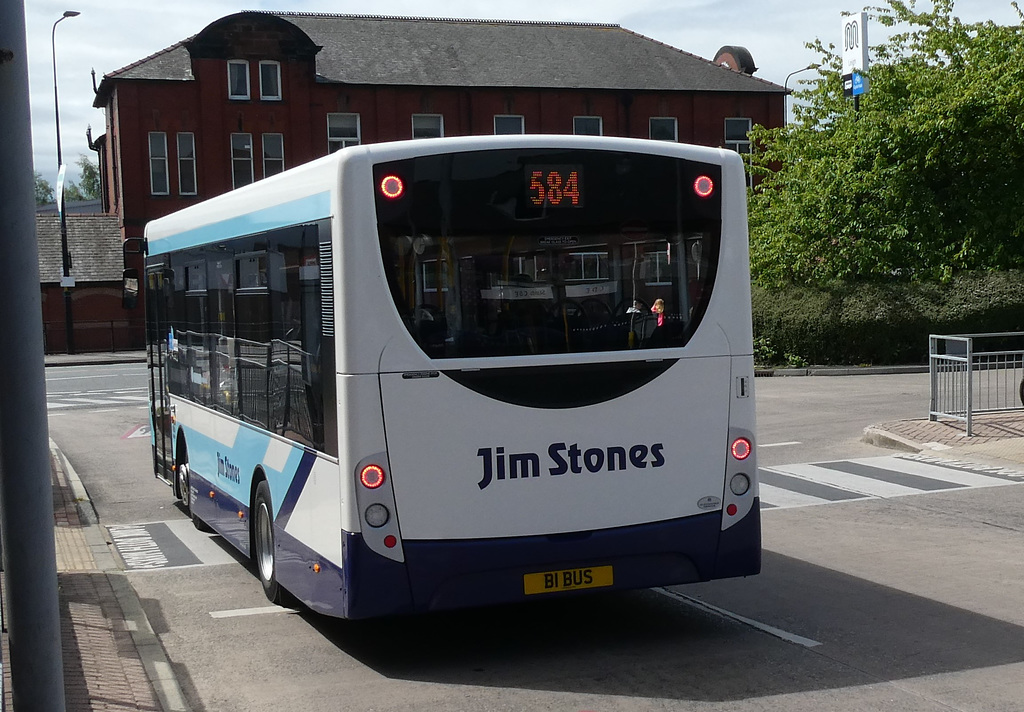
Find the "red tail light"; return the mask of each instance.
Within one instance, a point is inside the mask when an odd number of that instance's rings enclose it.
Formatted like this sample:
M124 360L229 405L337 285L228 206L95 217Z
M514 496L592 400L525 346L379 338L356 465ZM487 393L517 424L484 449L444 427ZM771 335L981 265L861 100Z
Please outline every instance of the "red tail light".
M364 466L360 473L360 481L367 489L376 489L383 485L386 478L384 469L378 465L372 464Z
M694 191L699 197L704 198L710 197L714 191L714 181L709 176L701 175L695 180L693 185Z
M392 200L396 200L402 196L404 192L404 182L398 176L392 175L388 175L380 182L380 191L385 197Z
M741 461L747 459L750 455L752 451L752 444L747 438L739 437L734 440L731 446L731 453L734 458Z

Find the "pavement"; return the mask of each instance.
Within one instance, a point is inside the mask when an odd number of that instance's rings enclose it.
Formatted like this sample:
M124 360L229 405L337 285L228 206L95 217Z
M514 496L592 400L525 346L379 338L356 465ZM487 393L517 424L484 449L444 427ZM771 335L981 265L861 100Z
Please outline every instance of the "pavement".
M187 712L189 708L161 644L153 630L132 587L119 563L80 478L52 440L50 446L57 576L66 708L66 712L109 711ZM145 352L46 356L46 366L145 362ZM3 709L7 712L14 710L9 664L3 666ZM10 661L6 626L2 636L2 661Z
M174 676L169 661L112 549L107 532L100 524L88 494L71 465L51 441L51 456L56 550L67 712L102 710L142 710L156 712L187 712L190 708ZM975 416L973 438L966 437L964 424L954 421L930 421L926 418L885 422L865 428L864 441L886 448L931 453L944 458L960 459L998 466L1024 465L1024 411ZM144 352L46 356L46 366L58 366L146 361ZM9 665L4 665L4 710L14 710L9 677ZM2 636L3 660L9 660L6 632Z

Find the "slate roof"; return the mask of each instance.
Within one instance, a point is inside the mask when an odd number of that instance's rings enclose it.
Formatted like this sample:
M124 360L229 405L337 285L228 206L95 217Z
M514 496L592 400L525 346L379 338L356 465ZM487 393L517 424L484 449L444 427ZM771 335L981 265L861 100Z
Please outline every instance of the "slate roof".
M123 266L122 244L118 217L114 215L70 215L66 216L69 250L72 256L72 274L80 286L84 282L121 281ZM55 215L36 215L36 223L39 257L40 283L59 283L63 270L59 217Z
M270 12L301 29L321 50L316 57L316 70L320 81L364 85L568 88L785 93L779 85L716 65L712 62L612 24L559 23ZM142 79L193 80L186 39L175 45L128 66L105 75L104 82L110 79Z

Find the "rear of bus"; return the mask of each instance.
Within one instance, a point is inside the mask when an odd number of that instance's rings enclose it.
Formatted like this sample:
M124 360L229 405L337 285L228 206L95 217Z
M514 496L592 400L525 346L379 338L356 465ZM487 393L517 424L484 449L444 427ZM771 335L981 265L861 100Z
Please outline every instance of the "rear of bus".
M336 312L341 469L353 475L345 500L345 615L354 617L539 599L588 591L648 587L756 574L760 567L760 531L754 447L753 370L744 174L740 158L729 151L629 139L527 136L451 139L363 147L340 166L344 205L372 206L372 210L348 210L340 218Z

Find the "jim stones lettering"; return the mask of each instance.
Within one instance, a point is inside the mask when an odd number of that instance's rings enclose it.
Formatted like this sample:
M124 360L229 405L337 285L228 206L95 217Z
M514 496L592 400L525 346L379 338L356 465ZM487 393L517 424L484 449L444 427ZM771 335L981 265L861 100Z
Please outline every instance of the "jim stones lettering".
M239 467L231 463L227 456L223 456L217 453L218 469L218 475L236 484L240 483L240 472Z
M559 476L569 473L573 474L623 471L662 467L665 463L663 443L656 443L650 446L639 444L628 447L617 446L582 449L577 442L570 445L561 442L551 444L547 450L547 458L544 465L549 476ZM538 478L542 475L542 455L533 452L517 453L506 453L504 447L479 448L477 455L481 460L482 477L477 486L482 490L495 481Z

